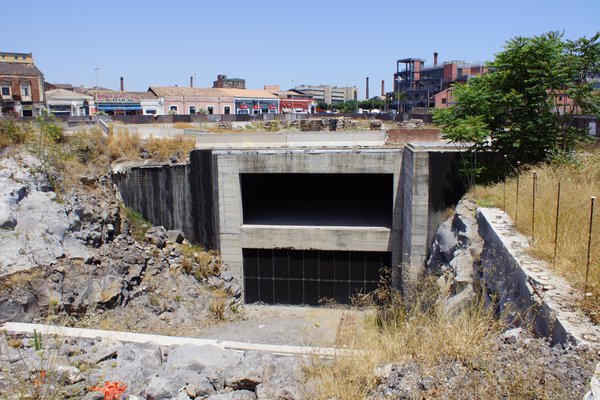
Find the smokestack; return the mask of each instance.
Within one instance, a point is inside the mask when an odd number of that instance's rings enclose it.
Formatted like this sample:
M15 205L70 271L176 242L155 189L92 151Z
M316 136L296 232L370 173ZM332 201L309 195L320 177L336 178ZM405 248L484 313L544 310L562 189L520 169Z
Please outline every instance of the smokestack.
M366 77L366 98L368 101L369 97L369 77Z
M190 76L190 87L192 88L194 87L193 76Z
M123 91L124 91L124 79L121 75L120 80L120 90Z
M385 82L383 79L381 82L381 97L385 97Z
M434 58L434 66L437 66L438 62L438 52L434 52L433 54Z

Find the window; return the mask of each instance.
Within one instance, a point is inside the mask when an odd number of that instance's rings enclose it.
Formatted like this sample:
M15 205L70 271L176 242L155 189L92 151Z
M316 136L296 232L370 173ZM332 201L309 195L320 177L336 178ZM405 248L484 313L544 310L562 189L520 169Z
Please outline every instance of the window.
M194 106L190 106L189 109L189 114L191 115L195 115L196 113L196 107Z
M150 115L154 115L158 112L157 111L156 109L147 109L146 112L146 114Z
M4 97L10 97L11 95L10 90L10 86L6 85L5 87L4 84L1 88L1 95Z
M169 112L171 114L178 114L178 106L176 105L172 105L171 107L170 105Z
M212 115L213 113L214 115L214 107L212 106L208 106L207 108L208 114Z
M21 87L21 93L22 97L29 97L30 95L30 88L28 84L22 84Z
M228 114L226 115L230 114L230 108L229 106L225 106L224 109L224 114Z
M446 98L442 98L441 101L442 104L446 104L447 103L447 99Z

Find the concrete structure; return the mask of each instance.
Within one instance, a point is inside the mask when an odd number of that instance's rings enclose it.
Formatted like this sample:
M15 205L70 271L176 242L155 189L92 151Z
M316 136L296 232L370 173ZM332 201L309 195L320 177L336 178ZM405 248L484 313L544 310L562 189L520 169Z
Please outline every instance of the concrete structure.
M324 102L329 104L336 103L340 103L358 99L357 87L341 87L326 85L301 85L293 88L293 90L301 92L311 96L318 102Z
M87 116L91 115L91 111L96 109L93 96L64 89L55 89L46 92L46 101L49 113L59 116Z
M415 108L431 108L437 105L434 95L449 88L453 83L464 82L470 78L484 73L488 70L483 64L460 61L449 61L439 65L437 61L438 54L434 52L434 65L426 66L424 60L419 58L407 58L397 60L397 67L394 76L394 89L392 95L394 99L392 107L400 112L410 112ZM448 95L439 98L439 105L445 105L444 97L448 103Z
M30 117L40 115L46 107L45 103L44 88L44 77L42 73L34 64L33 58L31 53L14 53L0 52L0 115L8 115L12 114L17 116Z
M192 152L189 164L132 168L115 172L115 182L121 191L125 204L141 212L153 223L172 229L183 229L190 239L208 248L218 248L233 274L242 282L247 302L262 301L267 303L316 304L323 298L333 298L344 304L357 291L366 292L375 289L380 279L380 269L385 266L392 267L396 287L416 276L422 267L437 226L447 208L463 194L465 186L458 177L457 152L455 148L427 144L413 145L402 148L384 148L384 132L328 134L310 132L297 134L232 135L206 134L200 141L206 149ZM352 140L362 140L363 147L358 147Z

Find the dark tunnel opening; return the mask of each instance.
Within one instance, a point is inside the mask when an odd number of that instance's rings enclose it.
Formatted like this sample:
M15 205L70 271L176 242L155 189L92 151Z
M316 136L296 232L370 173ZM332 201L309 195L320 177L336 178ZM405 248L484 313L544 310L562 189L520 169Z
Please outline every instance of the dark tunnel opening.
M243 217L243 224L278 225L346 226L365 226L392 227L393 197L393 174L241 174L241 182Z

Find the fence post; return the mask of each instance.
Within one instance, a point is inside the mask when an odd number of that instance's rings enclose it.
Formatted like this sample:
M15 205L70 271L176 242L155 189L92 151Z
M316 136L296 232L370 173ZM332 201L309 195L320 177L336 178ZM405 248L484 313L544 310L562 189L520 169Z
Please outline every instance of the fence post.
M589 199L591 200L590 209L589 227L588 236L587 260L586 263L586 273L585 278L584 297L587 291L588 285L589 268L590 262L591 245L592 237L593 216L594 208L594 204L597 197L593 196Z
M520 173L519 169L520 163L521 162L517 161L517 173L516 192L516 201L515 220L515 225L518 225L518 211L519 193Z
M537 172L533 170L532 183L532 240L535 240L535 212L536 192Z
M554 246L553 265L556 265L557 248L558 236L559 217L560 205L561 184L560 180L558 183L557 194L556 208L555 229Z

